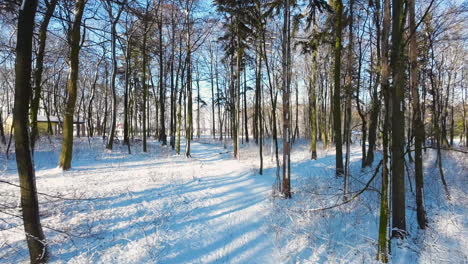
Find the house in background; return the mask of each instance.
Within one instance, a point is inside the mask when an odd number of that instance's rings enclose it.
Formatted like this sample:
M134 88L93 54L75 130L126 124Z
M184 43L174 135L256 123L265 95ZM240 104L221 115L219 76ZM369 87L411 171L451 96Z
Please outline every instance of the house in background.
M58 117L53 116L49 116L49 120L48 120L46 116L38 116L37 119L37 125L39 132L39 134L47 134L49 131L49 122L50 122L51 135L52 134L56 134L61 133L61 122L58 118Z
M38 133L43 135L48 133L49 131L49 121L50 123L51 134L55 135L59 134L59 135L63 132L62 125L62 120L55 116L49 116L49 118L46 117L48 116L38 116L37 119L37 124L39 132ZM4 125L4 129L6 134L10 134L12 123L12 117L8 117L5 121ZM74 132L76 135L78 127L82 127L81 128L82 131L84 127L84 121L79 120L81 121L74 120L73 125L74 123Z

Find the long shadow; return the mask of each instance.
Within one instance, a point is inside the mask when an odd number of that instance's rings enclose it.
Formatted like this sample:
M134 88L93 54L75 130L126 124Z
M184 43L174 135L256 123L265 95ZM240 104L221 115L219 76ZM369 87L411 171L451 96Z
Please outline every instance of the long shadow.
M169 184L134 192L103 197L88 201L81 201L79 205L72 201L62 201L62 205L55 205L65 208L64 217L74 217L78 210L92 209L96 215L103 214L109 217L109 209L116 213L110 217L96 220L82 219L78 223L69 225L70 233L92 230L80 238L69 237L58 244L54 231L46 230L47 237L54 238L50 246L53 259L67 262L80 255L93 256L97 262L100 255L93 255L116 246L125 247L131 243L155 234L158 230L162 217L167 217L164 228L169 232L176 232L183 234L195 225L202 230L211 232L211 237L207 240L203 240L203 233L198 237L187 237L199 240L201 246L191 249L190 242L183 239L171 241L177 245L163 242L165 249L161 249L161 253L177 251L175 255L160 256L163 263L175 263L192 262L212 253L219 254L212 262L221 259L245 258L260 259L268 255L265 250L270 242L268 236L258 233L264 225L266 215L259 215L255 219L233 224L236 213L247 212L266 198L265 194L269 187L264 178L247 171L239 174L234 172L227 173L221 172L184 183ZM157 160L140 164L132 164L154 158L154 156L137 154L129 160L121 157L122 153L105 153L106 159L100 160L86 159L79 155L74 167L77 176L91 173L104 172L111 167L113 163L119 162L119 170L133 170L137 168L144 168L150 171L157 170L164 162ZM230 156L221 154L224 150L220 147L209 149L210 146L194 143L193 159L206 163L215 163ZM40 157L38 167L42 169L47 168L46 163L58 154L53 151L45 151L36 153ZM146 203L160 202L164 204L168 200L172 200L169 208L146 207ZM172 161L178 166L182 166L191 160L178 160ZM22 248L23 241L18 241L18 248ZM205 200L213 201L206 205ZM118 214L125 212L128 207L128 213ZM148 209L156 210L154 213ZM47 217L43 223L48 222Z
M180 205L181 209L169 216L174 225L167 227L174 232L181 232L193 225L198 225L222 219L232 214L255 206L265 198L263 192L258 192L258 188L264 187L264 180L254 177L248 172L239 175L223 173L200 180L193 180L185 184L167 185L142 191L100 198L91 202L94 211L121 208L131 208L144 202L151 202L171 196L189 198L191 193L222 187L227 189L223 192L218 192L213 195L207 194L201 197L197 196L198 200L210 199L217 202L207 206L195 208L189 206L192 201ZM97 224L102 231L92 236L105 237L126 237L126 239L116 241L110 240L96 241L91 244L99 245L99 250L103 251L114 246L125 246L132 242L154 234L156 230L155 223L157 219L148 219L148 215L138 210L134 213L101 220ZM183 249L174 259L168 258L166 263L175 263L190 262L220 248L241 236L258 229L262 226L261 222L263 218L260 218L259 223L243 223L234 228L230 227L229 236L219 233L216 240L202 249L192 249L188 247L188 241L174 241ZM67 261L80 254L87 253L87 249L76 249L62 253L53 257ZM71 244L52 246L52 250L56 249L73 248L74 244L86 241L86 239L72 239ZM226 252L230 258L240 255L247 250L252 251L249 247L243 246L232 252ZM142 226L148 229L143 233L127 225L114 229L113 226L119 226L128 222L135 226ZM78 229L87 228L85 224L74 227ZM255 241L262 241L266 239L257 237ZM223 230L221 225L212 227ZM141 218L147 219L141 220L134 221Z

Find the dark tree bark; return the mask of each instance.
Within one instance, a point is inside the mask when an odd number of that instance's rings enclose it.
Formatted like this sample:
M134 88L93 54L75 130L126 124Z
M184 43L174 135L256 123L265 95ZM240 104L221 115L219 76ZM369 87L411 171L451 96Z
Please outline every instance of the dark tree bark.
M410 62L410 82L413 110L413 125L415 156L414 162L415 170L416 194L416 204L418 225L420 229L425 229L428 223L424 203L424 174L422 154L422 144L424 133L424 125L421 118L421 112L419 99L418 74L418 63L417 59L418 47L416 37L415 4L415 0L408 0L409 8L410 43L409 42L410 48L409 56Z
M0 111L0 143L3 143L1 144L6 145L6 141L4 129L3 123L3 119L2 115L3 113L1 109Z
M334 81L333 104L333 124L335 139L334 137L336 152L336 176L342 176L344 172L342 149L341 121L341 99L340 101L341 93L341 60L342 38L342 21L343 5L342 0L333 0L333 7L335 12L334 17L334 40L335 44L334 49Z
M200 99L201 101L200 92L200 73L197 65L197 77L196 81L197 93L197 115L196 119L197 125L197 137L199 140L201 135L200 120L200 110L201 112L200 105Z
M125 60L126 64L125 75L124 100L124 113L123 144L127 145L129 153L131 153L130 144L130 134L129 136L130 128L130 124L131 116L129 112L131 108L129 105L130 88L131 76L132 67L131 66L131 56L132 44L131 46L132 38L130 34L127 38L127 45L125 49Z
M193 129L192 112L193 114L192 105L192 77L191 54L191 40L190 36L191 32L190 4L190 0L187 0L186 15L186 27L187 25L186 38L187 43L186 46L186 63L187 81L186 86L187 84L187 112L186 123L187 121L186 130L186 135L185 133L186 141L186 147L185 156L190 159L191 155L191 142Z
M172 149L175 150L175 138L177 122L176 104L177 98L177 86L174 82L174 78L179 78L174 76L175 53L176 47L176 22L174 12L175 8L173 5L171 8L171 47L170 70L170 77L171 81L170 85L171 85L170 89L171 95L171 103L170 108L171 106L170 125L170 144ZM178 66L180 69L180 62Z
M290 0L286 0L284 8L283 36L282 50L283 84L282 82L283 90L283 159L283 166L282 171L283 179L282 190L285 198L291 198L290 173L290 140L291 136L290 103L291 69L290 36Z
M249 142L248 123L247 104L247 82L246 73L247 69L244 69L244 92L243 97L244 113L244 117L243 115L245 138L247 144Z
M164 64L163 57L164 59L163 34L163 24L162 1L159 1L159 9L160 11L158 24L159 34L159 64L160 62L159 69L159 90L160 112L159 110L160 117L160 121L159 119L160 124L159 141L161 141L164 147L167 143L167 139L165 123L165 101L166 87L164 77Z
M233 77L232 82L234 83L233 88L233 125L232 129L233 133L233 141L234 157L240 161L240 132L241 134L240 125L240 117L241 113L240 102L240 91L241 84L240 86L241 63L241 57L243 56L243 52L240 46L240 31L239 33L240 22L238 17L236 17L236 34L237 42L235 60L236 58L236 66L235 81Z
M262 117L263 119L262 110L262 84L261 86L262 78L262 57L263 57L260 39L256 41L257 46L256 67L255 93L255 118L256 120L254 126L254 131L258 131L257 136L259 140L259 149L260 163L259 174L262 175L263 173L263 122ZM263 31L263 27L261 26L260 30ZM259 6L257 10L260 10Z
M144 20L144 31L142 47L142 77L143 95L142 110L141 108L142 114L143 146L143 152L147 152L147 107L148 87L146 79L147 78L146 74L147 66L147 55L146 53L147 37L149 29L148 24L147 17L145 17Z
M111 21L111 50L112 66L111 81L110 86L112 94L112 112L111 127L106 147L107 149L112 150L113 146L114 139L117 120L117 101L116 82L117 68L116 47L117 43L116 42L117 36L116 27L120 17L123 11L126 0L118 5L117 13L114 17L113 10L113 5L111 0L106 0L106 7L109 17Z
M317 157L317 112L316 87L317 65L317 52L313 50L312 59L312 68L309 87L309 93L310 115L311 137L311 159L316 161Z
M19 11L15 69L15 97L13 115L13 122L15 141L16 160L20 184L21 202L22 214L31 263L47 263L47 249L44 235L40 221L39 210L39 204L37 194L34 167L30 147L28 127L28 111L29 101L32 95L31 77L32 51L32 46L34 23L37 5L37 1L31 0L24 0L22 5Z
M70 47L69 62L70 67L67 85L68 98L64 114L63 131L63 138L62 149L59 162L59 166L64 170L69 170L71 167L73 148L73 127L75 107L77 96L77 83L79 67L80 36L80 28L86 0L77 0L75 4L75 16L69 35L69 42Z
M404 69L402 57L403 43L404 13L404 0L392 0L392 45L391 60L390 64L392 72L393 86L391 97L392 109L392 132L391 143L392 153L391 157L392 161L392 236L403 239L406 237L405 200L405 174L404 165L405 161L404 152L405 133L404 102Z
M210 59L210 83L212 99L211 105L212 109L212 136L214 140L216 136L215 116L215 101L214 83L213 62L213 52L211 42L209 47Z
M108 68L108 64L106 60L105 65L105 84L103 88L104 88L104 106L103 112L104 110L103 116L104 114L101 127L101 135L104 143L105 141L106 133L107 133L108 113L108 91L109 85Z
M36 68L34 72L34 91L31 102L30 116L31 122L31 149L34 155L34 149L37 138L39 136L37 124L37 118L39 107L41 93L42 77L45 51L47 32L48 25L56 7L58 0L50 0L50 2L45 0L46 9L44 17L39 29L38 38L39 43L37 56L36 57Z
M216 56L215 63L215 77L216 81L217 97L218 114L219 130L220 135L219 140L222 141L223 139L223 115L221 111L221 90L219 84L219 74L217 57Z
M344 179L344 198L346 201L348 194L349 182L350 174L349 170L350 162L350 156L351 134L351 112L352 84L353 66L352 66L354 58L353 53L353 43L354 39L353 30L353 10L354 0L349 0L349 28L348 30L349 34L348 38L349 40L348 46L347 63L347 70L345 90L345 115L344 130L346 149Z
M384 0L384 4L382 28L381 48L378 52L381 58L381 65L380 69L381 77L381 85L384 101L385 110L383 114L383 129L382 133L383 139L382 181L381 188L381 193L380 214L379 225L378 248L377 259L385 263L389 262L388 261L389 247L388 243L389 239L388 238L389 208L389 196L388 192L389 180L389 170L388 166L389 158L388 147L389 129L389 108L390 104L389 83L389 67L388 62L389 44L388 42L390 26L390 0ZM380 13L380 0L376 0L376 12ZM380 20L380 14L376 14L378 20Z

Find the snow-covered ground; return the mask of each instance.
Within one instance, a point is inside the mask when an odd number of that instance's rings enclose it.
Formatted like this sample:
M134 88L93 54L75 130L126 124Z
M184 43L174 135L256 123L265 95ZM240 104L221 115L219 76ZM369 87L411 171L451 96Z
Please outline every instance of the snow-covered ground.
M105 151L101 139L88 140L84 138L75 140L73 170L66 172L56 169L61 141L54 139L51 145L45 138L41 141L35 155L37 182L41 207L41 216L53 263L371 263L375 261L379 206L380 179L376 179L368 190L351 203L327 211L313 210L342 202L342 180L334 177L334 150L319 150L319 160L310 161L307 142L295 143L292 158L292 173L293 199L287 200L271 197L275 179L275 166L272 160L269 146L265 148L265 175L258 175L258 148L253 144L242 146L241 160L232 159L231 148L225 149L222 144L206 139L192 142L192 159L174 155L170 148L151 141L148 153L142 153L139 145L133 146L131 156L124 147L119 146L111 152ZM435 154L429 150L426 156L426 204L431 228L418 232L413 194L408 188L407 209L407 220L410 236L406 242L392 245L393 263L468 263L468 195L468 178L466 153L446 153L444 157L446 175L450 190L451 200L446 199L434 161ZM29 260L20 219L11 215L18 215L18 189L14 186L0 183L0 241L0 263L20 263ZM360 170L360 146L355 146L352 153L352 192L360 190L372 175L373 169ZM0 180L18 183L15 160L6 160L3 151L0 155Z

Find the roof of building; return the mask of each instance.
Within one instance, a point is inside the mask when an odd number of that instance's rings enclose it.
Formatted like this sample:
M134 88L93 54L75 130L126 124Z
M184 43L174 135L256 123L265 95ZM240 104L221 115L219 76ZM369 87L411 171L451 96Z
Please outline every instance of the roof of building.
M46 116L37 116L37 121L40 122L48 122L48 120ZM58 123L59 121L58 117L54 116L49 116L50 122L53 122Z
M63 122L63 120L59 120L59 118L55 116L49 116L49 119L51 123L59 123ZM48 120L46 116L38 116L37 119L38 122L48 122ZM76 119L74 119L73 123L79 123L81 124L85 122L82 120L79 121Z

